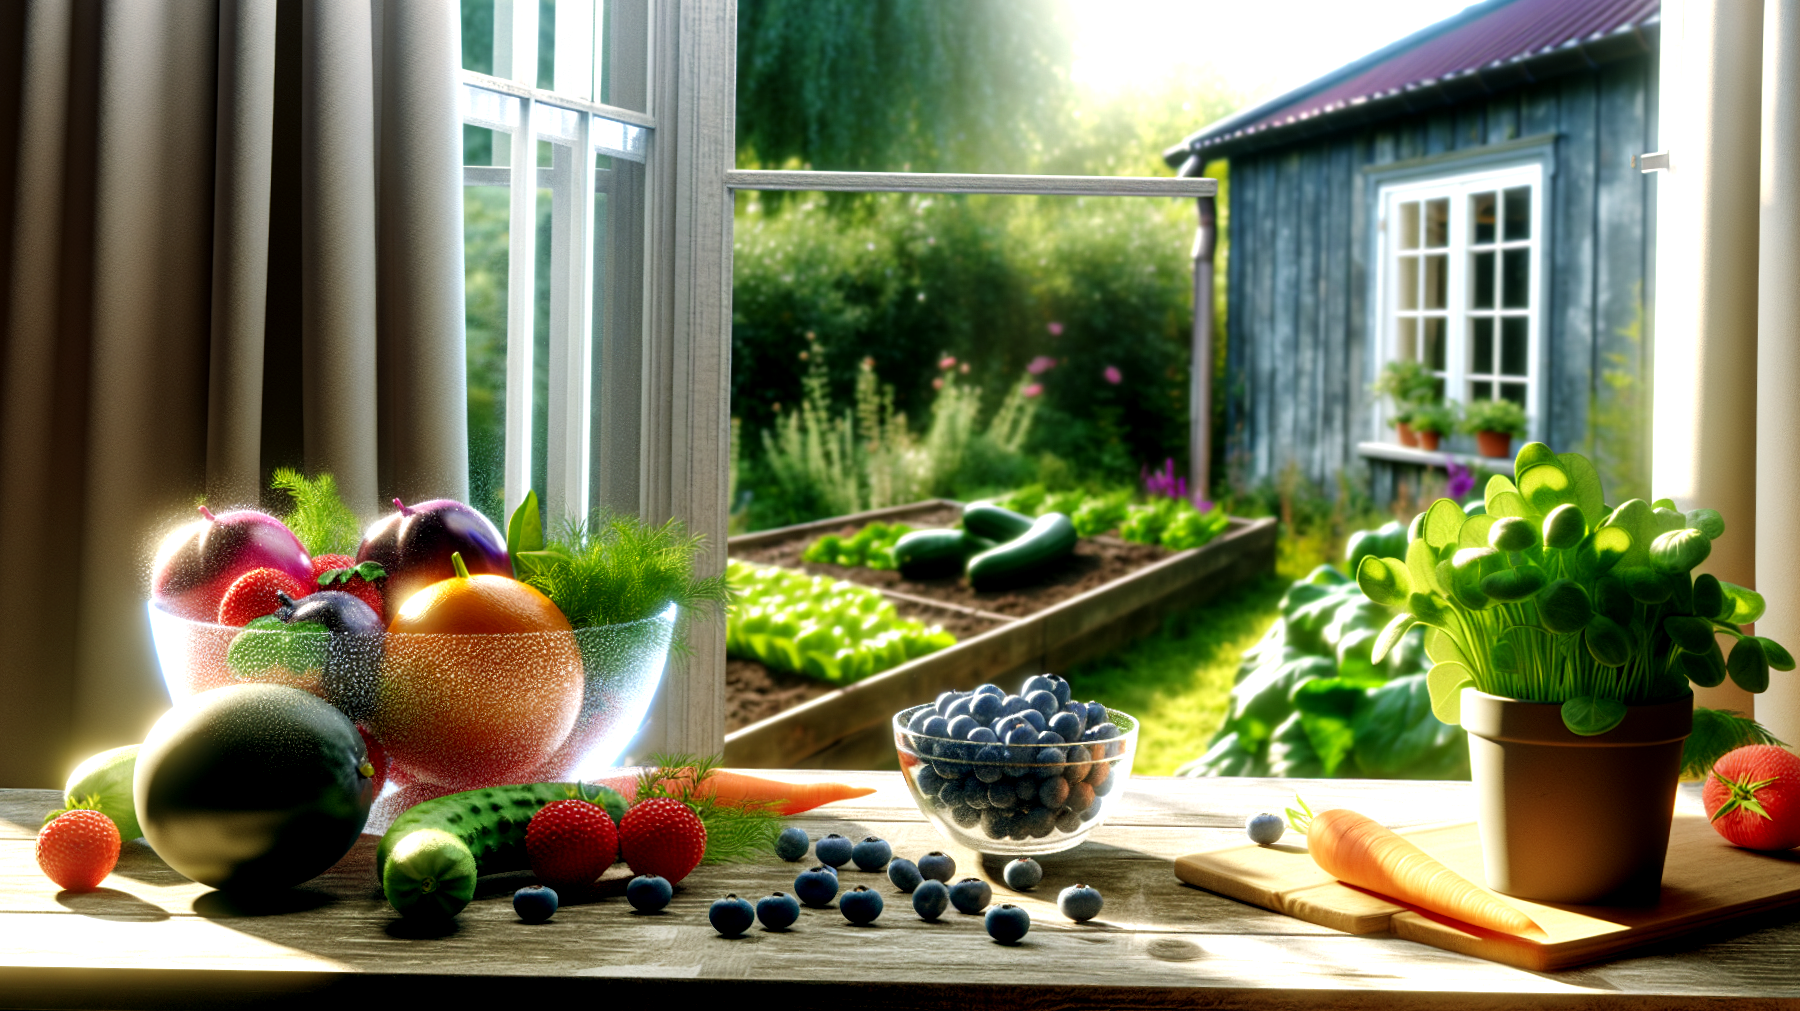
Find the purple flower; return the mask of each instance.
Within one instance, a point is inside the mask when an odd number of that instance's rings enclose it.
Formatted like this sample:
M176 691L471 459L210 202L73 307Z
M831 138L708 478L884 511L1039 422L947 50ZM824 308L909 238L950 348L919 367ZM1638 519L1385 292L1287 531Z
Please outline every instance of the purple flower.
M1047 324L1047 332L1053 336L1059 336L1064 332L1063 324L1054 321Z
M1122 383L1122 373L1116 366L1108 365L1103 371L1103 377L1109 384L1116 385Z
M1031 383L1022 389L1022 395L1027 398L1034 398L1042 394L1044 389L1042 385L1038 383Z
M1448 480L1447 485L1447 497L1460 501L1472 491L1476 482L1473 474L1470 469L1455 461L1449 461L1447 465Z
M1183 499L1187 498L1186 478L1175 476L1173 458L1168 458L1160 471L1152 472L1145 468L1141 468L1141 477L1146 496L1152 498L1161 497Z
M1035 357L1027 364L1026 371L1032 375L1040 375L1056 366L1056 360L1047 356L1040 355Z

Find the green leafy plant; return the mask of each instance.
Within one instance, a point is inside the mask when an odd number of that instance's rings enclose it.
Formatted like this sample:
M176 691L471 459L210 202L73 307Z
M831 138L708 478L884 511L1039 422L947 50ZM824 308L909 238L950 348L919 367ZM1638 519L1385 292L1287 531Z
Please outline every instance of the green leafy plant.
M901 617L890 602L874 589L734 559L728 562L728 576L740 599L727 621L727 653L760 661L770 667L802 674L845 685L956 643L955 637L941 628Z
M331 553L355 555L361 543L361 528L355 513L342 501L333 474L326 472L310 480L294 468L277 468L272 475L271 488L287 493L294 505L283 519L312 556Z
M1527 417L1522 407L1510 400L1476 400L1466 405L1463 419L1460 426L1462 431L1473 434L1485 431L1503 433L1515 438L1523 438L1527 432Z
M1416 625L1425 625L1432 711L1448 725L1460 721L1460 691L1466 685L1505 698L1561 704L1564 724L1585 737L1603 734L1622 722L1630 705L1674 700L1690 693L1689 683L1713 687L1728 677L1751 693L1767 689L1770 669L1792 670L1794 658L1777 642L1742 630L1763 613L1764 601L1755 591L1690 571L1708 556L1712 542L1726 533L1723 518L1710 508L1678 512L1671 501L1630 500L1613 509L1605 505L1600 479L1588 458L1531 442L1515 458L1514 480L1496 474L1487 484L1482 512L1472 516L1451 499L1440 499L1413 521L1403 557L1364 556L1357 567L1357 583L1372 601L1402 610L1380 634L1373 654L1378 660ZM1728 659L1714 639L1720 632L1735 640Z
M1451 406L1439 403L1414 406L1409 412L1409 423L1417 432L1424 433L1448 434L1456 429L1458 421L1456 412Z
M827 534L809 543L802 553L802 560L809 563L828 564L850 567L862 566L878 570L893 570L896 566L892 551L895 544L903 535L914 530L911 526L901 523L872 522L864 526L848 538Z
M1436 377L1420 362L1413 360L1391 360L1383 368L1381 374L1371 388L1372 393L1388 398L1394 412L1392 418L1397 423L1411 423L1412 413L1419 407L1436 403L1439 399Z

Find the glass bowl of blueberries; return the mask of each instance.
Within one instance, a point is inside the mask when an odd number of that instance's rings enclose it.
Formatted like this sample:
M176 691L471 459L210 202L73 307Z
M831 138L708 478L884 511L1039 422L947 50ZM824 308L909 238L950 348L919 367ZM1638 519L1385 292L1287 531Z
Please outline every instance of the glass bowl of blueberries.
M900 766L914 801L936 828L951 841L986 854L1005 856L1041 855L1073 848L1104 820L1108 804L1120 795L1134 758L1138 724L1133 717L1095 702L1072 701L1068 682L1053 674L1031 677L1016 695L987 683L969 692L947 691L932 703L907 708L894 715L892 727Z

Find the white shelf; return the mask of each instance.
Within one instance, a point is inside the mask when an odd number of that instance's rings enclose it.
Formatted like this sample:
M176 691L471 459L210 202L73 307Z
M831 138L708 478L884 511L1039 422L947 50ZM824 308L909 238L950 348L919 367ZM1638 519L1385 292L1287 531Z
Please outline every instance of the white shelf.
M1357 444L1357 452L1362 457L1423 466L1443 467L1451 461L1472 469L1494 469L1511 467L1512 457L1487 457L1479 455L1426 450L1414 447L1408 447L1393 443L1366 441Z

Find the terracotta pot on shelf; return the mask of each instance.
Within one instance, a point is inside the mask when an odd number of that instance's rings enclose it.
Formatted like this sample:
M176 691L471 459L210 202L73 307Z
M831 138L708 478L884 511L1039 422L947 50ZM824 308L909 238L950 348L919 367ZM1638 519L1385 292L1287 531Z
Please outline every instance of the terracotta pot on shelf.
M1438 451L1440 443L1441 434L1437 432L1425 431L1418 431L1416 437L1419 447L1428 451Z
M1482 457L1497 458L1507 458L1511 456L1511 446L1512 438L1511 433L1483 430L1476 433L1478 451Z
M1629 707L1625 720L1611 731L1590 737L1575 735L1563 724L1560 704L1512 701L1465 687L1461 696L1461 721L1468 734L1472 775L1477 791L1478 826L1487 885L1502 893L1536 901L1582 904L1648 905L1659 898L1684 741L1692 728L1692 695L1668 702Z
M1396 431L1400 445L1408 447L1417 447L1419 443L1419 436L1408 423L1402 422L1396 424Z

